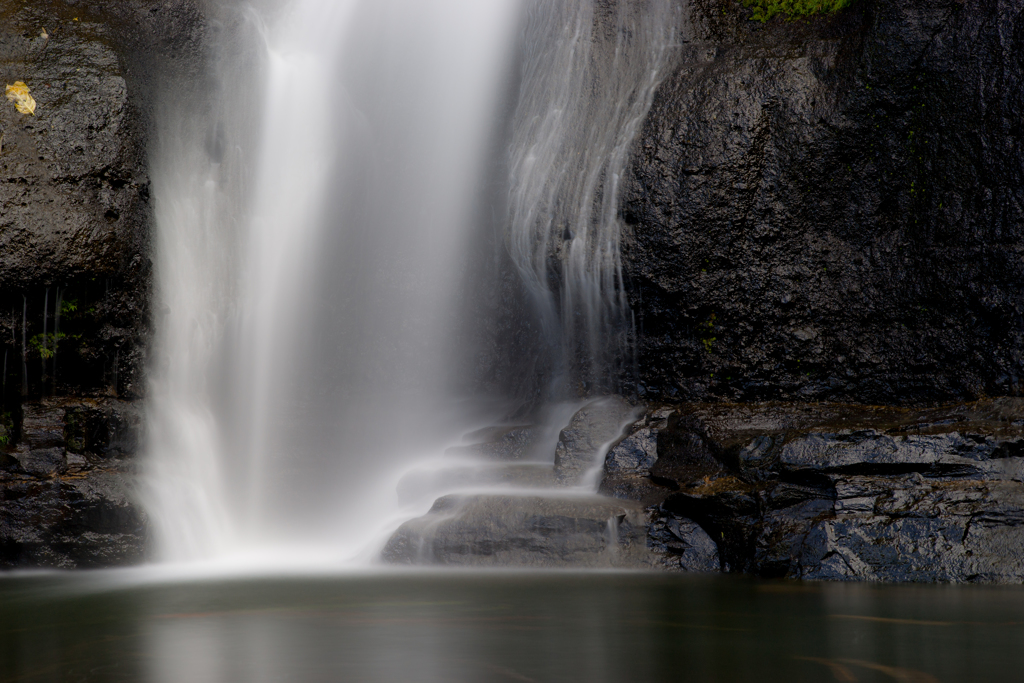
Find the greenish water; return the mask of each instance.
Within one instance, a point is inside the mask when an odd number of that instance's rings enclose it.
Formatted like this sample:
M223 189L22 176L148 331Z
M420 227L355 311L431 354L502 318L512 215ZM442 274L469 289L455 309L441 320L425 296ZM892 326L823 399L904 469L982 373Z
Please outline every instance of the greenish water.
M641 574L574 574L452 573L148 582L131 573L7 576L0 580L0 681L306 682L619 681L1010 681L1024 677L1024 588L810 584L756 581L733 577L696 577Z

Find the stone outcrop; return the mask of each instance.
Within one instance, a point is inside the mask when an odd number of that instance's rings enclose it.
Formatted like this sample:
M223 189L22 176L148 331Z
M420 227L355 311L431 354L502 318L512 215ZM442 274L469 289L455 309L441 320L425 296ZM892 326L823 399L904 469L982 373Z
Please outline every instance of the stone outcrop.
M35 567L80 568L120 566L143 561L147 545L145 516L135 500L135 466L132 459L141 436L143 421L135 404L113 399L52 399L26 404L21 441L0 457L0 568Z
M937 409L915 409L838 404L677 404L650 407L635 423L636 409L620 399L610 398L582 406L562 432L556 449L563 454L567 444L590 444L587 458L605 451L601 496L588 495L585 488L567 488L556 464L518 461L506 442L507 434L531 432L529 427L479 432L491 441L449 452L457 458L450 467L409 474L398 489L403 500L424 503L439 495L427 515L406 522L392 535L381 556L388 563L455 566L663 568L672 571L720 571L816 580L1015 583L1024 581L1024 399L991 399Z
M631 279L631 303L638 322L640 392L668 400L818 400L909 405L957 401L1019 392L1024 358L1024 259L1024 176L1020 123L1024 118L1024 19L1016 2L980 0L859 0L836 15L797 21L750 22L737 1L692 0L690 34L684 35L674 71L662 84L635 147L631 175L623 190L622 215L631 235L624 260Z
M620 397L612 396L597 399L589 402L573 415L569 423L560 433L554 456L554 468L560 483L567 486L580 485L591 470L600 467L603 456L612 445L621 438L624 429L637 419L639 410Z
M646 535L651 515L640 502L594 495L585 478L600 471L601 460L607 452L622 453L622 462L632 463L633 450L644 447L636 435L622 443L623 430L637 420L642 409L615 395L588 402L571 416L546 455L535 451L551 425L535 425L481 430L467 437L482 442L448 450L452 465L408 473L397 486L401 501L419 504L437 497L427 514L404 523L391 537L381 554L384 562L395 564L491 567L580 568L608 567L652 568L665 563L661 554L650 550ZM695 571L719 566L714 543L694 524L687 538L693 542L668 562L678 569L680 555Z
M1018 583L1024 580L1024 399L994 399L942 409L918 410L823 404L692 404L680 406L666 420L651 416L637 425L633 440L649 444L649 434L656 431L656 460L650 465L650 446L644 449L645 459L630 460L622 446L609 452L602 490L616 497L634 500L648 506L650 548L668 557L679 556L684 570L686 553L704 542L704 535L716 544L722 569L772 577L837 580Z

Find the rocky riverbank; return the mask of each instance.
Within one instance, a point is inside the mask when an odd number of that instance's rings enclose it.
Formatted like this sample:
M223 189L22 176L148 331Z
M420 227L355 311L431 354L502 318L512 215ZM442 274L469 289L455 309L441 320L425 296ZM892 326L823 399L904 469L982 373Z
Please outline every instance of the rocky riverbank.
M425 517L405 523L383 551L388 562L469 566L603 566L748 573L759 576L825 580L1016 583L1024 580L1024 399L992 399L938 409L919 410L835 404L679 404L652 408L612 439L601 439L615 419L594 420L594 415L608 412L608 400L583 407L559 437L558 451L576 444L577 461L603 459L600 480L601 499L566 484L557 462L550 470L550 486L529 490L443 496ZM584 459L579 443L590 443ZM496 451L485 443L478 453Z
M931 410L917 410L821 404L772 404L754 405L688 404L675 407L665 420L638 425L637 431L608 454L603 492L643 503L650 516L649 543L674 568L674 556L711 537L718 547L723 569L764 576L832 580L1017 583L1024 580L1024 399L995 399ZM637 463L635 441L645 442L647 460ZM700 529L695 541L693 524Z

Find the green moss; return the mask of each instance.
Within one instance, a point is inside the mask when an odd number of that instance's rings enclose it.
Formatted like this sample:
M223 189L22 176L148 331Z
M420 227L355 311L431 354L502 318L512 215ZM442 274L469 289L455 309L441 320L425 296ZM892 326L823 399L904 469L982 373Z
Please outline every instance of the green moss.
M66 340L71 341L78 341L82 335L68 335L62 332L45 334L40 333L33 336L28 340L29 346L40 356L45 359L49 359L53 357L55 350L55 346L62 345Z
M712 313L709 318L698 326L701 333L701 342L707 354L712 352L713 345L717 338L712 335L714 328L716 319L716 315Z
M848 7L854 0L741 0L744 5L752 10L751 19L763 22L770 20L777 15L781 15L790 20L820 14L831 14Z
M8 447L11 443L11 436L13 433L13 421L9 412L0 412L0 447Z

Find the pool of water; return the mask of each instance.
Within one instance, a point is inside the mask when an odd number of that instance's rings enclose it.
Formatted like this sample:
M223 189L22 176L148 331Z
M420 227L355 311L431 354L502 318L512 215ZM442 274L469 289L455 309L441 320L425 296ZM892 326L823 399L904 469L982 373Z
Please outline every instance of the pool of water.
M167 580L138 571L7 576L0 581L0 681L306 682L623 681L902 681L910 683L1019 680L1024 668L1024 588L1011 587L890 586L756 581L737 577L710 577L631 573L406 573Z

